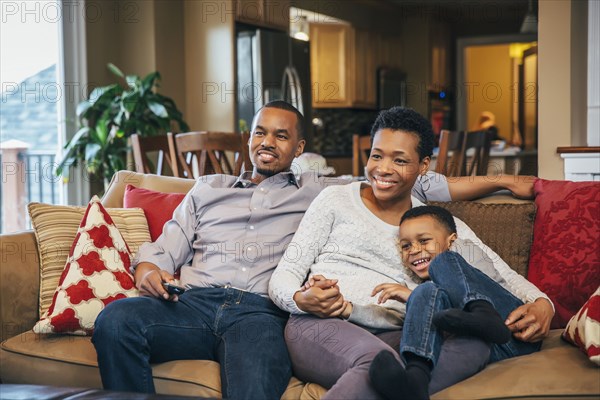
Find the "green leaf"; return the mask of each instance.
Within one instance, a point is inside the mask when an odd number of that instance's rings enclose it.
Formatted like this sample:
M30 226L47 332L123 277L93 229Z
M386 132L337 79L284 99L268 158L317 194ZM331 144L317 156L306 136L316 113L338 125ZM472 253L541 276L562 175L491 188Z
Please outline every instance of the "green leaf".
M121 94L123 90L121 86L117 84L112 84L107 86L95 88L90 94L88 101L93 105L106 103L107 100L112 100L112 98Z
M122 109L123 109L128 113L132 113L135 109L138 103L140 96L138 92L132 92L124 96L122 100Z
M98 123L95 130L97 139L98 139L98 143L103 147L107 144L109 135L109 125L107 120L103 119L98 122Z
M125 77L123 73L118 67L111 63L108 63L107 66L110 71L115 75L119 77L123 78Z
M138 76L134 75L129 75L125 78L128 85L131 89L137 89L140 84L140 79Z
M91 106L92 108L92 104L91 102L87 100L84 100L78 104L76 111L76 115L79 117L81 117Z
M100 161L101 152L103 147L96 143L91 143L86 146L85 151L85 160L88 164Z
M148 74L142 81L142 85L143 91L148 91L148 92L152 91L153 88L156 80L160 80L160 76L159 72L155 72Z
M62 175L68 179L68 168L64 170L65 166L71 166L69 165L78 166L78 161L77 154L84 145L85 147L85 143L90 130L88 127L82 127L74 136L65 146L65 151L59 161L55 172L57 176Z
M90 131L90 127L82 127L69 141L64 147L68 152L70 148L71 148L77 145L81 145L79 143L84 137L88 135Z
M155 115L161 118L168 118L168 114L167 110L163 104L155 102L148 102L148 106L154 115Z

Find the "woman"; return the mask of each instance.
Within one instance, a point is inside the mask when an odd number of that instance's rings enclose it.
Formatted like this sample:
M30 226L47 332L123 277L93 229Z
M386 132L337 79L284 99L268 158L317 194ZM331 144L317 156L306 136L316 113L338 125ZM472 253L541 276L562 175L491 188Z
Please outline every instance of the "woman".
M370 295L374 287L387 281L406 282L411 289L417 285L402 272L400 255L396 245L398 225L405 210L423 204L411 195L411 190L419 177L426 174L432 152L434 136L429 123L413 110L396 107L380 113L372 129L372 151L366 169L369 183L357 183L325 189L311 205L270 281L269 292L272 299L280 307L293 314L286 327L286 340L296 376L304 380L318 383L329 389L325 399L358 399L379 398L369 381L368 372L371 361L380 350L396 351L400 340L404 305L393 301L383 307ZM473 374L485 366L489 353L489 345L476 339L455 337L446 340L432 377L430 392L436 392ZM530 303L545 295L511 269L494 253L486 248L500 274L511 286L513 292L526 296L529 318L534 318L539 327L535 334L546 335L553 312L550 303ZM482 243L463 222L459 227L461 237ZM520 330L530 326L530 321L521 319L515 330ZM307 289L300 289L308 274L312 275ZM522 313L517 308L508 319L516 319Z

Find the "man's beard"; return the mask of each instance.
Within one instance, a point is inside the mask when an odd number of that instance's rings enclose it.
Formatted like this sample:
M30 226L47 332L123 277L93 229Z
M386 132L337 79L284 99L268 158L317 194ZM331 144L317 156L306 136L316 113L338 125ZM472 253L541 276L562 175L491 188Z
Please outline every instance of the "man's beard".
M267 177L267 178L275 175L281 171L276 170L274 169L270 169L256 168L256 172L261 175Z

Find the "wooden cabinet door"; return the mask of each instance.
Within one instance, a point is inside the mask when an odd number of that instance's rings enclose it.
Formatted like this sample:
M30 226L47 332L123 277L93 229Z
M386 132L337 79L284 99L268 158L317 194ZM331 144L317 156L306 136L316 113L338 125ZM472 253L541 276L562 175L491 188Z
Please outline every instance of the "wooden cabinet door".
M264 16L265 24L270 27L284 31L289 32L290 18L290 0L264 0Z
M265 7L264 0L236 0L236 20L242 22L254 25L260 25L263 23L264 15L264 9Z
M354 52L352 44L354 40L354 31L350 25L341 24L310 23L311 51L312 101L314 108L346 107L352 107L352 94L350 76L354 74Z
M290 0L235 0L236 14L236 21L247 23L253 25L285 31L289 31L290 15Z
M357 30L355 36L354 49L355 47L355 61L354 76L352 77L353 87L353 105L359 107L370 108L374 108L376 104L376 69L380 62L379 55L379 34L367 31Z
M401 41L400 37L387 35L381 35L379 40L380 44L379 51L379 66L391 67L392 68L397 67L401 67L401 60L402 62L401 53L402 55L401 46Z

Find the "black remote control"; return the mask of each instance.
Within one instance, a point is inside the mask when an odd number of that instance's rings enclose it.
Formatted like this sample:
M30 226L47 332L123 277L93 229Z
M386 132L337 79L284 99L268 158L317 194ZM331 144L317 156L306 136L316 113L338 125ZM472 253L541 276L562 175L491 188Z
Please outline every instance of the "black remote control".
M163 286L167 292L171 295L180 295L184 293L186 289L182 287L171 284L167 282L163 282Z

